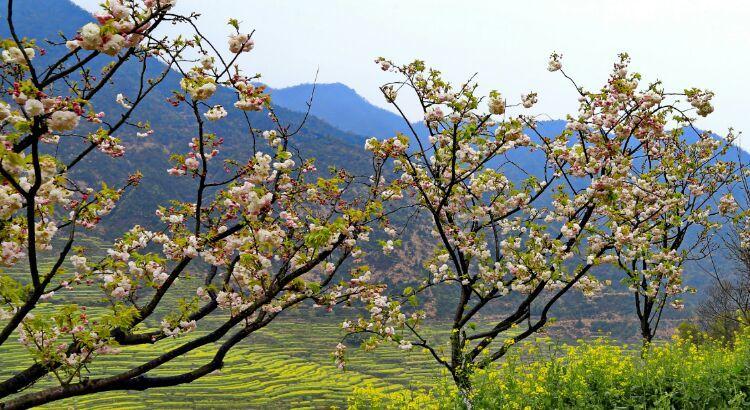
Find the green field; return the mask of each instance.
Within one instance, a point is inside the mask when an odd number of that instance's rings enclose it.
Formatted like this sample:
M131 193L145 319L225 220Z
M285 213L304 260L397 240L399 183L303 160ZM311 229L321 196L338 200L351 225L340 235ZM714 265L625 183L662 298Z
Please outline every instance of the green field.
M225 368L218 374L211 374L189 385L133 392L113 392L75 398L52 404L48 408L303 408L329 408L333 406L344 407L347 397L354 387L370 385L387 392L433 383L442 373L426 354L417 350L407 353L390 346L383 346L373 352L365 352L357 348L350 348L349 364L346 370L340 370L334 366L330 353L342 334L337 322L329 319L322 324L316 323L314 333L308 321L287 319L275 322L233 349L225 361ZM120 354L97 361L92 372L98 374L114 372L143 361L186 339L170 339L153 346L142 346L126 349ZM3 379L31 362L26 351L18 345L0 348L1 375ZM189 370L209 360L213 352L209 349L204 349L183 359L178 359L153 374L172 374ZM42 385L50 385L54 382L50 377Z
M371 353L354 346L349 348L347 370L340 370L334 364L331 353L344 334L340 327L344 315L319 314L317 318L301 311L292 311L249 337L231 350L220 373L209 375L188 385L142 391L112 392L74 398L49 405L48 408L245 408L319 408L344 407L348 396L355 386L370 386L390 392L434 383L443 373L428 354L417 349L405 353L392 345L385 345ZM112 374L142 363L217 326L222 316L212 316L201 321L196 332L160 342L155 345L127 346L120 354L98 358L89 369L91 378ZM27 350L15 341L15 335L0 348L0 379L4 380L34 362ZM210 360L216 347L209 345L184 358L178 358L154 371L150 375L174 374L188 371ZM102 293L96 283L92 286L79 286L73 291L60 291L56 299L88 305L92 315L101 309ZM195 293L190 279L182 278L176 285L157 316L146 322L147 326L157 326L160 316L173 305L176 297ZM59 384L54 377L50 376L25 392ZM17 266L10 275L24 281L26 274L22 266ZM50 304L41 302L35 311L49 311ZM104 244L90 239L89 248L102 248ZM356 317L356 312L343 313L350 319ZM46 262L41 269L49 269Z

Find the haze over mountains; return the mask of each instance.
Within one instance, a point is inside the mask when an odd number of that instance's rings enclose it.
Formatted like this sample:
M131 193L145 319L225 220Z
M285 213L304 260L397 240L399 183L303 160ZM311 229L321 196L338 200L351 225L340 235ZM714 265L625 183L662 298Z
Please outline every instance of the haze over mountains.
M186 152L188 143L194 134L194 125L184 107L175 109L166 102L172 91L179 89L178 76L173 73L149 95L133 117L138 120L149 121L156 133L146 138L137 137L135 129L124 129L118 137L122 138L127 151L123 158L113 159L97 152L79 165L75 173L93 186L101 181L118 185L133 171L140 170L144 176L141 186L124 198L98 234L108 237L116 236L134 224L155 220L154 212L158 205L167 205L170 199L192 199L194 182L189 178L175 178L167 175L170 154ZM319 170L331 165L342 166L358 174L368 173L370 158L363 148L365 138L386 138L398 132L409 133L409 127L399 115L373 105L344 84L304 84L286 88L270 90L276 113L286 123L299 124L304 118L308 100L315 89L310 116L294 142L304 157L317 157ZM15 2L15 25L20 36L58 41L60 31L70 37L92 18L88 13L67 0L27 0ZM252 155L253 147L243 116L230 109L230 116L220 121L208 124L208 129L226 140L219 158L231 158L243 161ZM113 81L117 86L107 86L93 103L95 107L114 119L124 109L115 102L116 94L134 95L138 82L138 65L128 63ZM619 295L616 299L605 298L586 305L586 309L602 310L613 315L630 314L628 300ZM61 142L57 155L68 159L86 146L81 141L70 140ZM573 298L559 307L572 318L583 316L581 298ZM236 98L230 90L218 89L210 103L231 107ZM538 156L526 155L513 158L526 168L539 170L545 166ZM253 128L268 129L273 125L265 113L249 113ZM539 123L540 130L547 135L558 133L565 127L565 121L549 121ZM60 55L60 47L49 47L49 55L36 57L36 64ZM422 123L414 123L415 129L426 138L426 129ZM109 56L97 57L96 63L100 68L109 61ZM150 75L157 75L162 68L154 65L147 70ZM407 249L396 254L405 259L414 259ZM706 281L694 276L694 284L704 286ZM9 36L4 25L0 32L3 37ZM407 264L402 269L414 268Z

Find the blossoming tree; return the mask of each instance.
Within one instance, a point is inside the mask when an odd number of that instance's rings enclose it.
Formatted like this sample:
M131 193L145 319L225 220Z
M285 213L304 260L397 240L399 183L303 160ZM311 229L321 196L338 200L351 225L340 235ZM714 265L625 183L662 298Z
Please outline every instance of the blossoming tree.
M0 106L0 174L2 264L24 274L0 273L0 346L20 342L30 353L29 367L0 382L0 408L24 408L74 396L114 390L136 390L187 383L220 369L229 349L272 321L283 311L308 301L330 308L353 297L368 300L377 297L381 287L369 284L368 267L350 263L348 280L335 279L345 261L363 257L359 242L368 240L369 221L380 216L378 179L362 182L344 170L332 168L328 175L316 170L314 161L295 154L293 138L303 127L286 125L276 116L264 88L253 83L258 77L245 75L237 63L239 55L253 50L253 39L232 19L228 46L213 43L198 30L197 15L180 15L173 11L174 0L107 0L95 18L75 35L49 47L68 47L59 59L42 66L35 57L48 52L40 43L17 34L13 24L13 0L8 1L7 23L13 38L3 40L0 79L7 92ZM154 226L134 225L103 253L79 243L80 231L93 229L113 208L125 191L138 185L140 177L136 172L119 187L90 188L73 176L70 171L95 149L118 158L126 148L115 135L152 132L145 123L133 118L134 111L165 77L179 75L182 81L168 102L190 114L193 126L186 129L185 152L172 155L169 175L194 181L194 201L175 201L154 211L161 222ZM247 120L247 143L257 149L249 160L218 163L224 139L207 131L209 122L221 121L230 112L267 111L276 128L255 130ZM112 82L114 74L130 63L142 66L137 94L117 95L120 112L100 113L91 101ZM168 338L178 338L180 343L119 373L107 374L98 366L99 359L141 344L156 344ZM213 358L182 374L153 374L162 366L202 347L213 348ZM233 108L210 103L219 86L233 91L237 98ZM87 141L84 149L66 160L55 149L77 139ZM180 25L193 34L172 39L158 33L164 24ZM47 375L53 375L58 385L37 388L32 385ZM89 67L103 57L111 59L97 75ZM103 305L84 296L94 290L104 297ZM157 76L148 77L147 63L162 67ZM382 164L375 164L375 176L381 172Z
M700 329L709 337L721 340L727 343L733 343L740 329L750 325L750 217L750 169L748 169L747 158L742 151L738 149L738 161L740 168L737 174L738 183L734 190L737 201L721 200L722 209L729 212L730 219L725 225L718 249L709 248L709 266L703 270L713 278L713 284L708 290L704 298L695 310L695 319Z
M401 135L383 140L370 139L366 146L380 162L392 158L395 172L383 197L385 201L404 201L421 210L429 221L436 246L425 264L426 278L414 287L406 288L402 294L372 301L369 314L343 325L352 333L373 333L372 346L383 341L397 341L402 349L424 348L449 371L458 388L468 397L473 370L484 368L505 355L514 344L542 330L549 321L553 306L567 293L576 290L588 297L598 295L608 282L594 274L598 265L616 266L622 258L647 258L650 265L664 257L664 250L646 251L664 235L673 236L672 215L683 206L704 204L697 191L674 192L676 176L690 184L703 184L701 176L707 167L712 178L722 181L720 174L728 169L722 164L705 164L719 148L709 135L702 135L697 144L682 141L678 132L666 131L689 120L676 99L685 94L701 113L710 110L707 93L697 90L676 94L664 92L658 83L640 87L638 74L628 73L628 55L620 55L606 85L598 92L584 91L562 69L561 56L552 54L548 69L562 73L579 92L579 113L568 118L567 128L558 135L545 135L530 113L508 114L513 107L531 108L538 98L536 93L523 94L519 103L510 105L498 91L492 91L486 100L477 94L477 86L472 80L455 87L443 79L439 71L427 68L421 60L402 66L381 58L376 61L382 69L398 74L402 80L381 87L386 100L402 113L399 97L405 91L414 96L424 115L427 135ZM427 317L416 306L427 289L446 288L453 311L444 338L424 335L419 326ZM522 169L519 158L541 157L539 169ZM705 222L702 214L689 219L695 223ZM682 270L670 271L676 283ZM490 112L481 111L485 102ZM648 232L659 229L663 235Z
M730 191L736 180L735 162L725 160L734 136L730 133L725 141L712 137L709 132L698 132L692 125L692 120L686 112L679 111L678 118L686 123L690 130L698 135L696 142L687 142L680 128L666 131L663 124L657 124L650 130L664 146L655 156L652 152L637 164L633 164L633 180L618 192L619 205L608 210L616 244L617 265L626 275L625 281L634 297L634 305L644 345L650 343L656 334L666 306L678 309L684 308L683 293L695 291L683 282L683 272L688 261L696 271L695 263L707 257L716 245L715 240L721 226L721 218L735 213L738 207ZM664 105L659 108L672 114L680 109ZM659 212L644 220L654 209Z

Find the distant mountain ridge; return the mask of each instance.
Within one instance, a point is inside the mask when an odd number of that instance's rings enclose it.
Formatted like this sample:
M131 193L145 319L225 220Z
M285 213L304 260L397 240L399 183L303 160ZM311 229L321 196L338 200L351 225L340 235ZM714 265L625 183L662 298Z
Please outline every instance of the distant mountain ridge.
M408 126L402 116L374 105L361 96L353 89L341 83L329 83L327 84L301 84L289 87L269 90L274 103L293 111L303 112L307 110L307 102L313 97L310 113L315 116L344 131L368 137L386 138L392 136L397 132L408 133Z

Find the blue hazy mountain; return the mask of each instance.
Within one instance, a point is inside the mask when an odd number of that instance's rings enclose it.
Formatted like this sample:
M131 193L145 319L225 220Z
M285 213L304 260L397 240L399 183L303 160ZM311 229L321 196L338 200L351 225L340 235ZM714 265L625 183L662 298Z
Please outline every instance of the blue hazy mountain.
M285 88L271 90L272 99L276 104L294 111L303 112L307 109L307 104L311 96L314 95L311 114L342 130L368 137L386 138L394 135L396 131L408 134L408 126L401 116L385 109L376 106L358 94L352 88L340 83L333 83L329 84L302 84ZM420 131L424 129L424 125L418 124Z

